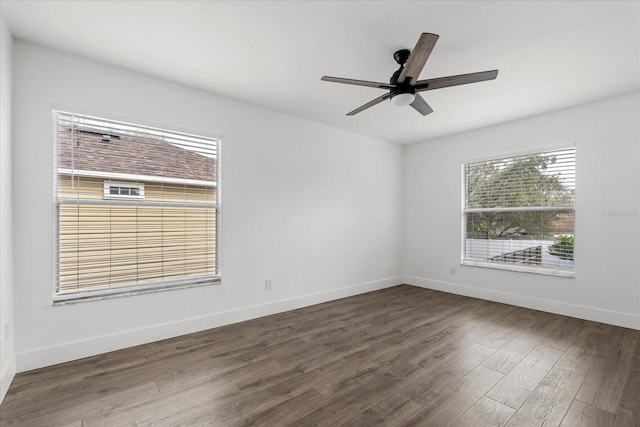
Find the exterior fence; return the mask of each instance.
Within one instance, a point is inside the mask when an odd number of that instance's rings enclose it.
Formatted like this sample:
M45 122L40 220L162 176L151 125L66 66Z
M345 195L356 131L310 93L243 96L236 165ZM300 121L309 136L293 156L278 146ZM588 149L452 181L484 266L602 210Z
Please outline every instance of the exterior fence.
M503 262L526 265L542 265L542 246L536 246L534 247L530 247L522 250L518 250L496 256L489 258L490 261L494 261Z

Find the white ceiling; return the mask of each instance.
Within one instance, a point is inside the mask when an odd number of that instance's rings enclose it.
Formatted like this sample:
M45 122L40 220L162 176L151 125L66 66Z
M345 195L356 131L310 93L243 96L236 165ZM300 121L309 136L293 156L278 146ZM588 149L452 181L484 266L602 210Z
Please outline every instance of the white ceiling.
M373 1L279 1L236 2L208 1L1 1L2 13L14 36L209 91L220 95L399 144L409 144L640 90L640 1L431 1L427 2ZM422 94L436 112L424 117L409 107L396 107L387 101L350 118L345 113L385 92L377 89L321 82L319 77L326 75L386 82L397 67L391 55L399 48L412 49L422 31L441 35L420 79L495 69L500 69L497 80L431 91Z

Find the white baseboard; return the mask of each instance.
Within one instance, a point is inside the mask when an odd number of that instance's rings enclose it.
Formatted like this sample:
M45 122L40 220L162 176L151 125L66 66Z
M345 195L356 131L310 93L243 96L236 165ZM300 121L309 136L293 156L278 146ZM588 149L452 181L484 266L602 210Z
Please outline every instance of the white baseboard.
M0 371L0 403L2 402L5 396L16 373L16 358L13 354L5 364Z
M390 287L402 284L403 277L398 276L379 280L282 300L222 312L214 313L204 316L132 330L125 331L115 334L97 337L19 353L16 356L18 372L22 372L69 361L169 338L287 311Z
M415 286L502 303L583 319L640 330L640 313L636 314L613 311L609 310L534 297L526 296L446 282L410 276L404 276L404 283Z

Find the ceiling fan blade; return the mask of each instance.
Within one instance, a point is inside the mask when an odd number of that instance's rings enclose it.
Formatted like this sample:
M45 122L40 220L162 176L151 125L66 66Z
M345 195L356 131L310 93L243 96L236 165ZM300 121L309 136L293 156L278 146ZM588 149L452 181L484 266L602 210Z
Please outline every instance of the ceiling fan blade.
M403 69L398 78L398 82L402 83L409 79L409 84L414 84L418 78L437 41L440 36L429 33L422 33L414 49L411 53Z
M396 85L385 83L376 82L360 80L343 78L327 76L323 76L320 80L324 81L347 84L361 86L371 87L385 89L392 89L396 87Z
M425 91L460 85L485 81L495 79L498 74L498 70L492 70L490 71L478 72L437 78L422 80L418 81L415 86L416 91Z
M425 100L418 94L416 94L414 101L410 104L414 109L424 116L425 116L433 112L433 110Z
M352 116L379 103L391 97L389 93L387 93L365 104L346 114L348 116Z

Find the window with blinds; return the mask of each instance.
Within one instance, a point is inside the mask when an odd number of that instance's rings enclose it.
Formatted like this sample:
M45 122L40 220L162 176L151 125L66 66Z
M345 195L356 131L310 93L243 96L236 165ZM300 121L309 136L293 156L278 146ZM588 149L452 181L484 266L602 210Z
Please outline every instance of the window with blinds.
M219 139L160 129L60 111L53 111L53 134L55 145L55 179L57 234L57 254L54 302L65 302L109 296L215 283L220 281L217 252L217 220L219 212Z
M462 264L573 277L574 273L575 209L575 147L517 156L463 164Z

